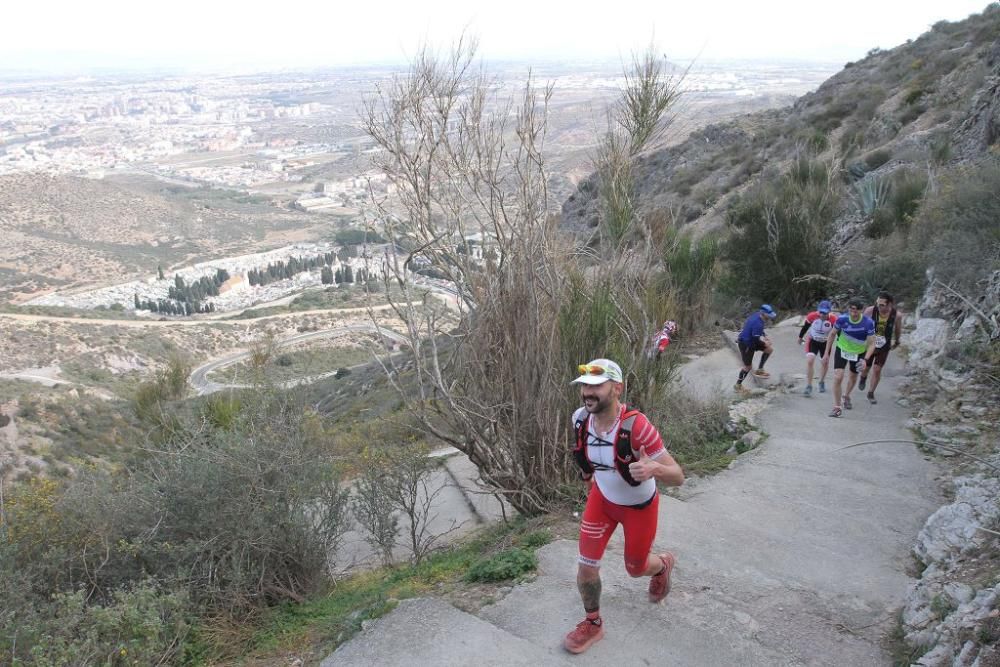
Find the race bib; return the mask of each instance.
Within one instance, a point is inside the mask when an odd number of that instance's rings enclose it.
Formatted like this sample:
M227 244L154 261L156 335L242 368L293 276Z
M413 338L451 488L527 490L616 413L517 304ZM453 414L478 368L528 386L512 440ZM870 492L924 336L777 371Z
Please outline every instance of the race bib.
M853 362L857 361L859 357L858 353L851 353L841 350L841 357L849 362Z
M887 341L885 337L883 336L876 335L875 339L876 345L876 347L880 348L884 346L885 345Z

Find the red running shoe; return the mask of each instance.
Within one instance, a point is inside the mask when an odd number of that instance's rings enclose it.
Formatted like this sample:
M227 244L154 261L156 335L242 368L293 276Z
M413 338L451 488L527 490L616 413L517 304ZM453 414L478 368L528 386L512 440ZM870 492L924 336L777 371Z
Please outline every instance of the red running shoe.
M659 603L666 597L670 590L671 583L670 582L671 573L676 561L675 557L672 553L668 552L658 556L663 563L664 568L662 572L651 577L648 590L650 603Z
M564 640L564 648L571 653L578 654L585 652L592 645L604 637L603 621L600 618L595 621L589 619L585 619L577 624L576 628L567 635Z

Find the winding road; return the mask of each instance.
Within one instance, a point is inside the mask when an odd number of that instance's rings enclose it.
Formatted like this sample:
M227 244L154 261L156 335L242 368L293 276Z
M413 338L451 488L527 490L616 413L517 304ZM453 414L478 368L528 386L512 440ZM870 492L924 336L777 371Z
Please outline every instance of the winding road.
M0 312L0 319L5 319L29 322L62 322L79 324L111 325L136 328L182 326L199 326L221 324L228 324L244 326L249 323L287 317L297 317L330 313L345 314L385 310L391 308L393 304L383 304L375 306L365 306L350 308L326 308L279 313L243 319L230 319L245 311L233 311L215 316L208 316L198 319L161 319L157 320L94 318L75 317L21 313ZM266 305L258 305L244 310L263 308Z
M190 375L189 382L198 395L207 395L224 389L245 387L247 385L218 383L207 378L210 373L240 362L251 355L250 349L227 354L197 367ZM384 338L397 342L406 341L404 336L392 330L372 324L355 324L294 335L275 342L275 347L279 348L307 341L334 338L358 332L371 332L380 334ZM277 385L285 388L316 381L334 375L336 371L285 382Z

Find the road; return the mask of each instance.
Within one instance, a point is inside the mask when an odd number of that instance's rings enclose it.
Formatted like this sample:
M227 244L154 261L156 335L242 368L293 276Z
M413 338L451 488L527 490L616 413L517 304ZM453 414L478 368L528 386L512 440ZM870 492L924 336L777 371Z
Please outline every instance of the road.
M244 326L248 323L281 318L325 314L347 314L386 310L392 308L390 304L369 307L316 309L274 314L251 318L235 320L214 318L150 320L85 318L0 312L0 320L6 319L29 322L63 322L81 324L113 325L131 328L184 326L200 326L212 324L228 324ZM245 311L234 311L224 316L231 317ZM267 305L256 305L244 310L261 308ZM278 302L272 302L272 306Z
M246 386L242 385L218 383L208 379L208 374L244 360L252 353L249 349L228 354L203 364L195 369L190 375L189 382L199 395L205 395L229 388ZM298 334L276 341L275 346L279 348L308 341L339 337L347 334L361 332L376 332L388 339L398 342L404 341L405 337L389 329L371 324L357 324ZM336 371L290 381L278 385L286 388L307 382L313 382L334 375Z

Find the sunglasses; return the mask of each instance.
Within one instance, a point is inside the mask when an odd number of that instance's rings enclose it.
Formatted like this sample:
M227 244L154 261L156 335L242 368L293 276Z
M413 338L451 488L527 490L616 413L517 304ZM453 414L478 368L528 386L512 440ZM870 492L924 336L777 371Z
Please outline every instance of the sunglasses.
M592 375L609 375L609 371L604 366L589 364L578 365L578 373L585 375L589 374Z

